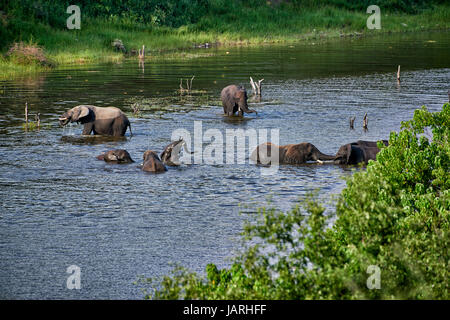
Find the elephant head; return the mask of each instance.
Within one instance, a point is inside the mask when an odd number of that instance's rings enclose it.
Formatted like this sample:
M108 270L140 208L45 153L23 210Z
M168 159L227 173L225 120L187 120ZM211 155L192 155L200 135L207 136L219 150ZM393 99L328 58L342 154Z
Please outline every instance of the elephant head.
M231 116L237 112L241 117L245 111L245 113L253 113L257 114L256 111L248 108L247 99L247 93L244 87L235 85L230 85L222 89L221 98L224 109L224 114Z
M161 161L159 157L155 152L151 150L147 150L144 154L143 157L143 161L142 170L148 172L152 172L156 173L163 172L167 171L167 169L163 163Z
M164 151L162 152L160 157L163 163L170 166L176 166L180 165L180 161L179 160L182 147L184 147L185 151L186 152L191 154L191 152L189 152L187 148L186 141L184 141L180 136L180 139L171 143L165 147Z
M340 147L335 157L335 163L340 164L354 164L358 163L358 158L361 158L361 150L360 148L349 143Z
M250 109L248 108L247 99L248 99L246 90L243 86L238 86L234 96L236 102L238 106L238 113L241 114L244 112L247 113L253 113L257 114L256 110Z
M122 164L123 163L130 163L134 162L131 157L129 153L125 150L121 149L118 149L114 150L110 150L98 156L97 157L98 160L104 160L105 162L118 163Z
M70 122L79 122L83 123L91 121L91 116L92 112L90 108L89 107L84 105L80 105L73 108L64 113L59 119L59 123L64 126L65 125L66 125Z
M358 141L341 146L336 154L335 159L335 163L340 164L357 164L362 162L366 163L370 160L376 160L376 156L380 149L378 148L377 141L366 141L358 140ZM388 146L388 140L381 140L385 146Z

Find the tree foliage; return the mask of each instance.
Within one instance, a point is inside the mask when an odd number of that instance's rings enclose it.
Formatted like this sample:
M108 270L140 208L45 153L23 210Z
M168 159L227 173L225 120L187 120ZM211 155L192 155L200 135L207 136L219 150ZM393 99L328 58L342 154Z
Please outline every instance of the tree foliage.
M281 212L273 208L260 208L257 223L246 223L243 234L247 246L245 251L235 258L230 268L219 269L213 264L207 264L205 278L179 266L162 279L144 279L141 283L151 283L152 290L145 298L162 299L449 299L448 279L450 206L449 185L450 146L448 140L450 133L450 104L445 104L441 112L431 113L424 107L415 111L413 119L403 123L401 132L390 134L389 147L379 144L381 150L376 161L370 161L365 171L356 172L348 179L346 187L340 195L335 208L335 215L324 215L325 210L314 197L308 198L288 212ZM380 289L368 289L369 266L377 266L380 271ZM329 227L332 217L335 222Z

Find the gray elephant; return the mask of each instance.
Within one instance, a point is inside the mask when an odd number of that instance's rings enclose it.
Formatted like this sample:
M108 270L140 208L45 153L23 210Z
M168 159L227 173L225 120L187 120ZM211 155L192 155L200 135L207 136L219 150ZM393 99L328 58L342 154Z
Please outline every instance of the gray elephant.
M278 146L270 142L259 145L253 152L249 158L257 163L270 164L275 160L278 152L278 164L303 164L309 161L314 161L321 163L324 161L330 161L335 159L335 156L327 155L319 151L317 147L310 143L289 144L289 145Z
M247 94L245 88L241 86L229 85L222 90L221 94L221 98L224 111L224 114L229 116L234 115L237 111L239 116L242 116L244 112L247 113L253 113L258 114L255 110L248 108L247 101Z
M130 129L130 134L132 134L130 122L124 113L120 109L113 107L98 107L91 105L79 105L65 112L59 119L59 123L64 126L70 122L77 122L84 124L83 135L88 135L92 134L97 135L124 136L128 126Z
M189 152L187 148L186 142L180 137L180 139L173 142L166 146L160 156L162 162L167 165L170 166L176 166L180 165L180 161L179 161L181 150L184 146L185 152L191 154L194 152Z
M98 160L102 160L106 162L112 163L116 163L121 164L130 163L134 162L130 155L126 150L122 149L116 149L114 150L110 150L98 156L97 157Z
M147 150L144 154L143 157L143 161L142 170L148 172L159 173L167 171L167 169L163 163L161 161L159 157L155 152L151 150Z
M358 140L358 141L351 143L346 144L340 147L335 157L335 163L340 164L352 165L356 164L363 163L367 164L369 160L376 160L376 155L380 150L377 145L377 141L368 141ZM381 140L385 146L388 146L388 140Z

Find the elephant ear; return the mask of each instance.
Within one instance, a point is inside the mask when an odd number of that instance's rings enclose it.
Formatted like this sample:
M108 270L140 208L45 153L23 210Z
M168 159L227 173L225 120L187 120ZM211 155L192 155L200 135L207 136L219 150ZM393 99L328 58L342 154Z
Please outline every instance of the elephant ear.
M346 163L348 164L350 163L350 159L353 151L352 145L351 144L347 144L347 156Z
M90 111L90 110L88 107L84 106L77 106L74 111L74 113L72 116L71 120L75 122L76 121L81 121L79 120L89 115Z

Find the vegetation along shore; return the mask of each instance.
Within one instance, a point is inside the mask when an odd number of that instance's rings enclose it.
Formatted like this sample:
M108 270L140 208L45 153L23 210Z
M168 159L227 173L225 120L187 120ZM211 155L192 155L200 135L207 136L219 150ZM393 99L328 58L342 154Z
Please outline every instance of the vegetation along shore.
M80 29L67 29L67 21L71 14L67 12L69 1L38 1L26 0L8 1L2 0L0 8L0 62L1 78L6 79L19 75L27 74L65 65L107 62L119 62L128 57L137 58L140 49L144 45L147 58L168 57L190 58L196 55L186 55L187 50L197 47L291 43L310 40L324 40L348 36L368 36L394 32L408 32L441 29L448 29L450 18L450 6L441 0L431 1L414 0L396 1L378 1L381 15L381 29L367 29L367 20L370 15L366 11L370 1L319 1L303 0L281 1L254 0L250 1L232 0L204 0L184 1L172 0L139 2L130 0L124 1L79 1L80 13Z

